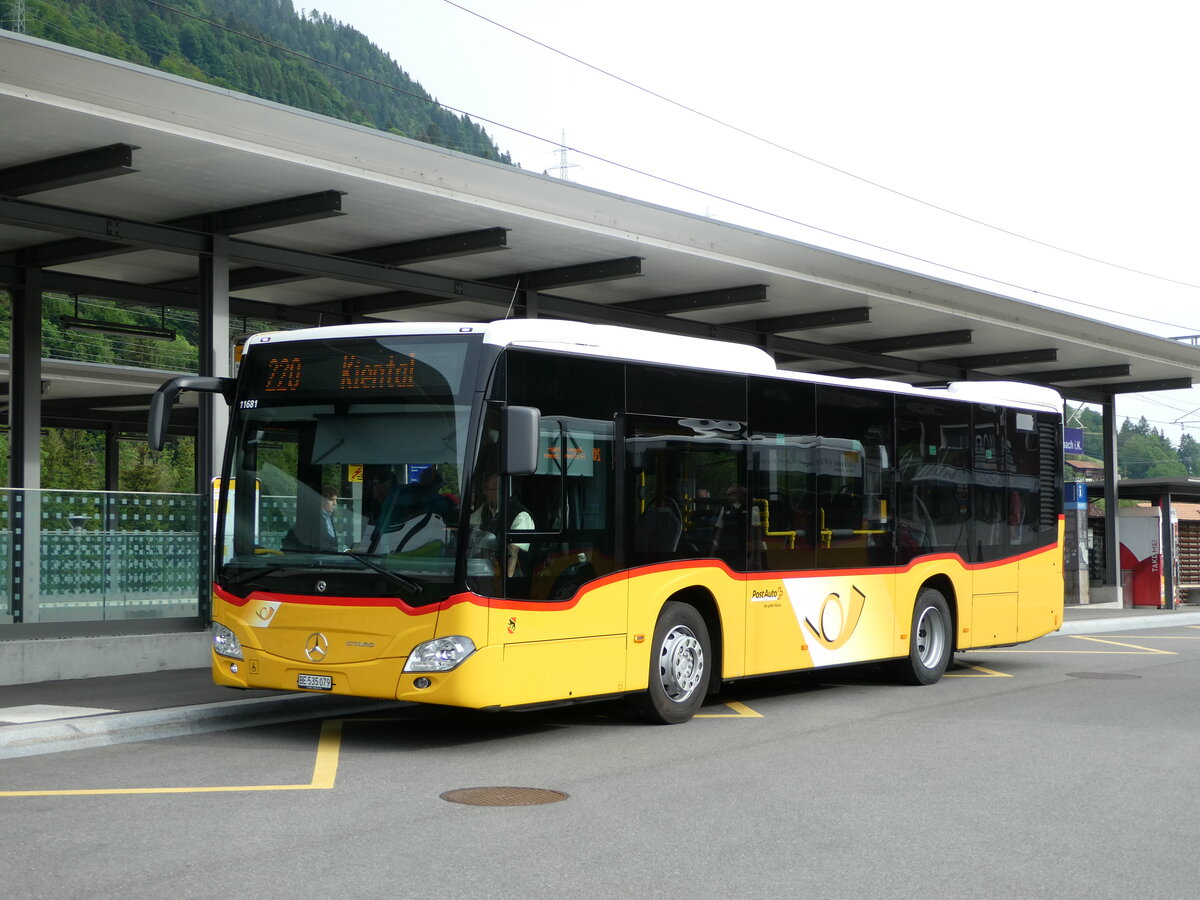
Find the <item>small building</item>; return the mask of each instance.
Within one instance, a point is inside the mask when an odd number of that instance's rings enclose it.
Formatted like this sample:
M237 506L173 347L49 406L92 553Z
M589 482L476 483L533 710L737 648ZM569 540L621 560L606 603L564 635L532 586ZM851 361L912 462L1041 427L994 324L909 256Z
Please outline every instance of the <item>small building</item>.
M1088 483L1103 483L1105 475L1105 464L1101 462L1096 462L1080 459L1068 459L1064 460L1066 467L1075 473L1078 479Z

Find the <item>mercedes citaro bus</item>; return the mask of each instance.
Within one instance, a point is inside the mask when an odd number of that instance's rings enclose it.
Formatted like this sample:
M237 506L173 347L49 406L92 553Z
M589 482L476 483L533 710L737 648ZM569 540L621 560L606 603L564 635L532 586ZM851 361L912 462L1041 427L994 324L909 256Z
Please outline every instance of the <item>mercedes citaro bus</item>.
M958 650L1021 643L1058 629L1062 617L1061 399L1048 389L1013 383L965 382L934 390L778 370L769 354L755 347L600 325L534 319L475 324L379 323L260 334L248 340L236 379L181 376L162 386L151 405L151 443L163 445L171 405L181 389L220 392L232 408L216 518L212 664L215 681L236 688L303 690L494 710L620 696L651 722L683 723L722 685L750 677L872 662L906 683L933 684Z

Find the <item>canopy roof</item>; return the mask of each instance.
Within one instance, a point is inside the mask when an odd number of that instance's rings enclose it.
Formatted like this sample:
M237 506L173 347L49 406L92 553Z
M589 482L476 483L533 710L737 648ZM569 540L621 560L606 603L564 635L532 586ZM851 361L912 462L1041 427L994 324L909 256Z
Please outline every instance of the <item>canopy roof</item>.
M790 240L611 194L12 33L0 32L0 284L20 284L28 267L39 269L44 290L171 308L200 308L199 258L222 253L230 260L230 314L310 324L362 321L487 321L515 313L611 323L752 344L770 351L784 367L921 384L988 378L1048 385L1081 400L1102 401L1117 393L1189 387L1200 372L1200 349ZM50 399L142 395L157 375L75 363L44 363Z

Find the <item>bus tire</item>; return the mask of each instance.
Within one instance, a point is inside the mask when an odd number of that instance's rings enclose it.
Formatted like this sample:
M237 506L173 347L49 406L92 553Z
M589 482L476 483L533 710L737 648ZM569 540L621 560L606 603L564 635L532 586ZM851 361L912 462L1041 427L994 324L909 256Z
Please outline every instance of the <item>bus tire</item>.
M649 683L647 691L631 698L634 711L647 721L656 724L676 724L686 722L694 716L706 696L711 674L712 659L710 638L703 618L695 608L685 603L672 601L665 604L655 627L649 669Z
M916 685L928 685L939 681L949 664L953 650L952 619L947 601L939 589L927 586L919 591L914 607L910 632L910 648L908 658L896 662L895 669L898 680L904 683Z

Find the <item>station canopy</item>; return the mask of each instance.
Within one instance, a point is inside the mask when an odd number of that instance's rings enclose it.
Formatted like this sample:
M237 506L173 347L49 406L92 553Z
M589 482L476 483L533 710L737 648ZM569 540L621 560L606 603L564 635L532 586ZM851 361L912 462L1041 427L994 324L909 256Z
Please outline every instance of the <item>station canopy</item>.
M370 321L485 321L516 314L602 322L753 344L769 350L783 368L921 384L986 378L1048 385L1075 399L1102 403L1121 393L1187 388L1200 373L1200 349L772 235L612 194L4 31L0 39L0 286L19 286L36 269L43 291L162 309L205 309L201 259L228 260L229 315L302 325ZM95 415L142 405L163 373L49 359L42 363L44 422L53 424L55 404Z

